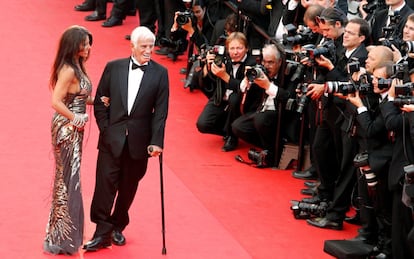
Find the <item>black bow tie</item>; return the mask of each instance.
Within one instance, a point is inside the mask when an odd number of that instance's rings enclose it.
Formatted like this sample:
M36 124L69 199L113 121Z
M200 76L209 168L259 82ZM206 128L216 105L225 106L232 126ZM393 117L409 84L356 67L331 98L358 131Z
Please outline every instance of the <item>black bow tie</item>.
M134 70L138 68L139 68L143 71L145 71L145 70L147 66L148 65L139 65L133 62L132 65L132 70Z
M242 61L236 61L232 62L232 65L239 65L243 63Z

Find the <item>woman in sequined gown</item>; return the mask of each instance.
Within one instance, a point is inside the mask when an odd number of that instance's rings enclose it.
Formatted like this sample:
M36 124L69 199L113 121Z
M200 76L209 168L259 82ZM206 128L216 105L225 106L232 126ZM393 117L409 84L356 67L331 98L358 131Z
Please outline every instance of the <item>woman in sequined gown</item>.
M52 69L50 81L52 93L52 106L55 110L52 121L51 131L53 148L55 160L55 174L52 197L52 201L43 248L45 252L55 254L76 254L83 241L84 214L81 190L80 175L80 170L82 151L82 144L84 132L84 126L88 119L86 112L86 105L93 103L91 83L85 71L84 63L88 58L92 42L92 36L85 28L78 26L73 26L66 29L60 40L56 57Z

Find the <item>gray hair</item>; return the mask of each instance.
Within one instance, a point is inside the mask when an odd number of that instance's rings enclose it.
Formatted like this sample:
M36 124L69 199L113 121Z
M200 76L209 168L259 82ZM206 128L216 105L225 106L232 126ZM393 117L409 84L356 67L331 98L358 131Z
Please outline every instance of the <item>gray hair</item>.
M136 43L140 40L146 40L150 39L151 40L155 43L156 37L154 33L148 28L144 26L139 26L134 29L131 34L131 40L130 40L133 45L136 46Z

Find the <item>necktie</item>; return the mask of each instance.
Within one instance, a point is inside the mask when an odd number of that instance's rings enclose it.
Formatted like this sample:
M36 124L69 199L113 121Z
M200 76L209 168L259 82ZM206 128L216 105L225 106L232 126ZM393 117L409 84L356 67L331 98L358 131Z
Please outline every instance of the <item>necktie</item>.
M139 65L133 62L132 65L132 70L134 70L138 68L139 68L143 71L145 71L147 65Z

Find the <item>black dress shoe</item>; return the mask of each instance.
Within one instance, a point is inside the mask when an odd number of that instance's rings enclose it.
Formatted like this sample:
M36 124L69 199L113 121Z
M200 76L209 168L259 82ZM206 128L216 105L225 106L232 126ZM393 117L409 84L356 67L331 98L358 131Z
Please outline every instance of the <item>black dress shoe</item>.
M301 194L306 195L312 196L316 196L317 195L317 191L316 188L307 188L305 189L301 189Z
M317 175L316 170L312 169L314 168L310 168L303 171L294 171L292 174L293 177L298 179L307 180L316 180L318 178Z
M168 47L163 47L157 50L155 50L155 53L159 55L168 55L170 52Z
M121 231L117 230L115 230L112 232L111 239L112 237L112 242L114 245L121 246L125 245L126 241L126 240L124 236Z
M97 10L96 12L95 10L93 13L85 17L85 20L88 21L97 21L104 20L106 19L106 15L104 14L98 14Z
M109 237L99 236L98 236L87 242L83 247L84 250L89 251L97 251L100 249L105 248L111 246L111 241Z
M315 181L305 181L304 184L304 186L310 188L317 187L319 184L319 182Z
M357 212L354 216L348 217L345 218L344 221L350 224L359 225L363 224L361 222L361 221L359 212Z
M94 11L95 7L85 2L81 4L75 6L74 9L77 11Z
M238 145L238 139L236 138L237 137L229 136L226 141L223 147L222 146L222 151L226 152L231 151L236 149Z
M343 225L342 221L332 221L328 219L325 217L322 218L320 217L317 218L309 219L306 220L308 224L316 227L328 229L341 230L343 229Z
M115 26L122 25L123 22L122 19L117 18L113 16L110 16L106 21L102 23L102 26L105 27L111 27Z

